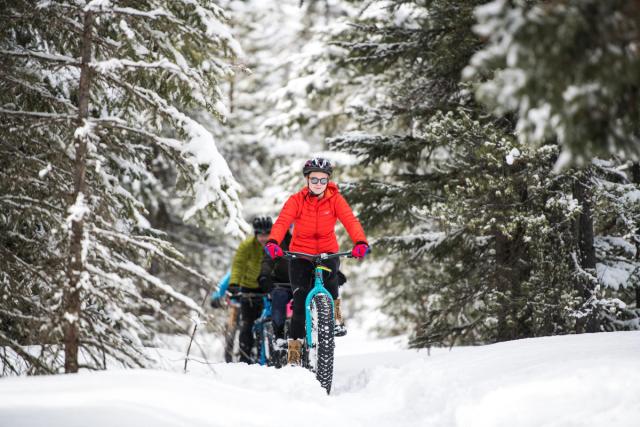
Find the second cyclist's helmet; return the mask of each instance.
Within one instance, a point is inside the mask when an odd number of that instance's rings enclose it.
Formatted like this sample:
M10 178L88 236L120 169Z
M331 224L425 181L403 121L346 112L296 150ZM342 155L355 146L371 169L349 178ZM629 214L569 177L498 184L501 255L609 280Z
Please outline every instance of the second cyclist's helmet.
M322 172L326 173L331 176L333 169L331 162L327 159L317 157L306 161L303 167L302 171L304 176L308 175L312 172Z
M260 216L254 218L252 222L253 228L255 234L269 234L271 230L273 223L272 219L268 216Z

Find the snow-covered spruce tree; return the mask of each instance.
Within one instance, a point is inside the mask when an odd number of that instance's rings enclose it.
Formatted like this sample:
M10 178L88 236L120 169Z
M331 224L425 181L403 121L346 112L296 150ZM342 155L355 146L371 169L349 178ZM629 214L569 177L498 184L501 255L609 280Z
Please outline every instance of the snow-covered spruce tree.
M340 132L354 130L358 124L351 119L355 110L370 104L370 98L375 98L379 85L367 75L359 75L351 69L341 66L341 62L348 53L346 49L329 43L333 37L348 28L350 22L358 15L359 9L348 2L342 1L314 1L301 3L296 0L282 1L282 14L291 22L297 22L297 26L288 26L273 43L284 43L282 48L276 48L273 57L266 63L270 67L269 80L274 80L264 92L263 103L265 110L262 116L262 139L273 156L273 185L266 195L274 197L279 208L290 192L301 185L300 174L302 163L307 157L320 156L331 159L334 164L334 180L341 185L351 179L348 166L354 162L353 156L336 151L329 151L325 139ZM346 310L351 316L376 298L360 298L375 292L369 285L371 278L381 275L383 270L366 263L369 268L358 268L354 263L346 262L340 267L348 278L348 285L342 288ZM341 247L347 248L353 244L340 226L337 230Z
M458 107L471 111L468 124L480 119L483 113L459 84L459 73L480 42L472 33L473 11L478 2L461 2L455 7L437 2L372 2L362 14L354 29L339 36L337 45L349 50L350 55L341 63L374 84L376 93L354 110L362 127L371 131L347 134L331 141L332 146L359 156L358 171L369 178L356 183L349 193L350 198L361 203L361 216L368 228L375 227L386 237L375 242L378 249L389 245L398 250L384 253L394 260L396 268L383 280L383 288L388 296L388 312L416 333L416 337L424 337L428 327L440 342L453 342L459 334L468 337L467 342L492 339L477 332L478 324L485 324L486 318L467 312L474 300L468 293L464 298L453 298L437 307L443 288L455 289L455 282L449 264L471 263L480 270L486 263L476 246L485 241L463 233L454 226L447 229L440 216L433 217L430 211L443 199L442 190L447 181L455 181L456 166L442 167L455 149L447 137L465 137L459 145L476 143L477 132L467 134L460 129L449 129L456 121L445 114L450 110L458 116ZM495 125L489 121L482 120L487 129L481 134L497 142L509 134L508 123ZM435 259L433 253L449 253L450 257ZM459 249L455 252L445 251L447 247ZM467 247L460 245L462 241L470 242ZM485 285L468 277L481 287ZM434 324L433 315L440 319Z
M258 0L251 0L246 2L228 1L222 2L223 7L228 10L234 36L242 44L244 55L235 60L239 67L248 68L251 72L237 73L223 85L223 92L228 100L229 112L225 126L217 126L212 130L220 144L220 148L243 189L242 198L249 214L272 214L277 210L273 198L273 183L274 169L279 167L282 157L291 153L279 145L273 138L264 133L262 123L275 114L272 103L267 100L289 80L289 71L283 64L300 43L299 34L302 30L303 11L296 0L288 0L277 2L266 2ZM286 22L288 25L274 25L274 22Z
M616 230L618 249L626 242L633 251L618 250L632 257L640 251L640 237L637 230L637 214L633 207L637 186L632 173L626 174L619 169L637 170L640 135L639 105L640 61L638 50L640 8L637 3L624 1L508 2L499 0L478 8L476 13L479 21L476 32L488 42L474 55L464 75L481 81L477 89L478 98L498 114L517 113L516 130L521 142L537 146L554 140L561 148L562 152L556 165L558 170L569 164L589 164L595 156L616 157L605 162L609 170L602 179L594 175L592 170L603 172L602 161L597 160L578 175L582 178L573 191L583 208L576 233L587 238L580 240L580 261L591 277L593 291L597 294L609 286L614 286L612 300L608 303L603 299L595 297L590 301L598 301L605 312L594 315L604 321L611 318L606 307L618 305L615 295L618 290L638 288L637 279L633 265L628 265L615 281L602 269L614 269L603 248L612 248L601 239L610 241L612 228L603 229L602 224L610 224L610 220L603 220L604 209L616 212L616 223L626 225ZM623 301L636 303L626 308L636 312L638 300L627 293ZM604 190L615 186L617 198ZM602 186L608 177L616 178L614 183ZM604 199L615 205L603 204Z
M357 185L358 193L351 194L363 203L362 215L368 218L367 224L377 224L385 230L375 247L390 247L397 267L382 283L388 302L389 312L414 331L413 345L478 343L573 331L576 319L569 314L577 313L582 301L574 274L574 262L570 254L574 243L573 222L578 212L571 202L572 176L554 176L551 169L558 152L552 146L529 154L517 148L517 143L489 125L473 119L463 111L434 114L419 137L403 138L412 148L402 149L399 138L379 136L374 149L371 136L361 141L362 135L347 135L333 140L333 144L360 156L365 164L374 165L382 159L387 173L370 175L368 180ZM400 169L400 173L389 173L391 166ZM414 158L410 157L415 151L424 153ZM548 206L555 196L560 200Z
M147 271L153 258L191 275L199 274L181 264L181 257L145 219L144 205L130 189L152 178L152 160L157 152L176 165L179 183L191 197L192 207L184 213L188 218L203 209L208 215L227 216L226 232L237 233L246 225L240 216L237 186L210 133L184 112L199 105L218 115L224 111L217 83L232 72L223 59L239 52L226 27L223 11L209 1L144 1L34 2L24 1L3 2L0 6L3 25L0 40L0 116L2 178L0 188L0 237L1 264L0 337L4 373L59 372L62 362L66 372L75 372L80 368L104 368L111 359L131 367L148 363L142 346L151 337L157 317L179 324L166 308L177 303L190 310L199 310L199 306ZM59 353L64 344L64 361Z
M301 2L294 0L287 0L281 13L299 24L287 28L286 37L279 37L279 43L286 43L286 49L276 50L276 54L268 64L272 69L273 82L263 101L266 108L262 118L263 139L268 145L276 160L277 183L284 189L279 195L279 203L285 202L281 197L300 184L299 173L302 161L308 156L319 155L330 158L337 164L336 173L342 173L345 169L341 166L348 164L349 156L326 150L325 138L335 135L336 130L349 124L348 101L356 101L354 93L346 89L345 83L351 88L347 74L354 75L348 69L336 67L338 60L345 50L328 44L332 34L344 28L349 18L357 14L358 9L343 1L325 1ZM366 90L369 94L373 86L368 86ZM335 77L334 72L341 75Z
M600 1L595 0L546 1L497 0L477 9L478 25L475 31L488 42L474 56L465 74L469 76L476 74L486 75L486 81L478 87L478 98L499 113L517 112L517 133L523 141L540 144L554 137L562 148L561 164L572 161L581 162L595 156L605 157L623 154L638 159L640 152L640 10L640 3L623 0Z
M556 176L551 172L559 154L554 144L528 151L515 137L509 116L491 118L483 107L475 103L469 83L461 82L461 72L482 42L473 32L475 6L483 2L384 2L384 7L355 26L355 30L342 34L338 45L351 50L345 64L364 75L373 74L378 83L375 103L360 110L360 123L372 131L349 133L331 140L332 146L360 157L359 172L368 177L354 184L348 195L362 207L361 217L369 227L385 230L376 247L392 246L399 254L384 254L394 259L397 267L382 281L388 303L384 307L401 322L408 321L418 347L435 343L475 343L602 328L604 318L593 313L595 258L592 272L584 268L588 242L578 225L588 226L592 213L583 211L576 190L590 177L584 171L570 170ZM605 312L616 318L616 307L596 297L599 305L612 307Z
M277 65L283 77L280 87L269 96L269 106L274 112L265 116L264 125L275 140L284 143L299 139L316 142L314 149L323 148L324 138L334 133L339 124L346 125L347 99L352 92L345 90L344 84L353 85L348 79L355 74L344 68L336 67L336 63L344 56L344 49L328 45L332 35L340 32L357 13L358 9L349 6L344 2L334 2L330 5L322 2L307 2L298 12L301 24L294 34L295 38L288 47L296 54L277 58Z
M627 164L621 164L613 160L606 161L594 160L592 168L594 172L592 180L594 189L593 199L594 247L595 266L590 281L595 285L595 291L588 301L588 306L601 330L631 330L640 329L640 242L638 238L640 223L640 183L637 165L629 169Z

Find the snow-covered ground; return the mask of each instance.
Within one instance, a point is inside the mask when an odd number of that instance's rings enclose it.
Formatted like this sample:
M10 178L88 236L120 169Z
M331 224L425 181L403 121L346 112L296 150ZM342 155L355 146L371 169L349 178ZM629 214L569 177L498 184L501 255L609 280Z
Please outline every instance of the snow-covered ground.
M180 353L164 353L167 371L125 370L46 377L8 378L0 380L0 427L46 427L235 426L279 426L283 425L372 427L379 426L536 426L637 426L640 419L640 370L637 365L640 352L640 332L621 332L528 339L486 346L432 350L429 356L426 351L397 350L403 344L393 339L368 341L363 334L354 331L338 341L334 389L328 397L310 373L300 368L275 369L241 364L190 364L188 374L181 373Z

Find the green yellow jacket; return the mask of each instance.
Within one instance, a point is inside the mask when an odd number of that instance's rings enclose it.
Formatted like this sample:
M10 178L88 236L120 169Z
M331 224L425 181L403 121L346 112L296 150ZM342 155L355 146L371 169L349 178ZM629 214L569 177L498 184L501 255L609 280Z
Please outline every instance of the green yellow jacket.
M264 253L263 248L254 235L240 243L233 260L232 266L230 283L239 285L246 288L257 289L259 286L257 281L261 268L261 263Z

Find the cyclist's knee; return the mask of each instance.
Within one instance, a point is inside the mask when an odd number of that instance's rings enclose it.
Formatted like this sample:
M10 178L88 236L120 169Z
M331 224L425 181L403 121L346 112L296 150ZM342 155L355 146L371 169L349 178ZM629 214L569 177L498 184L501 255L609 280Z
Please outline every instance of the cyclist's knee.
M284 325L285 321L285 312L282 308L277 310L273 310L272 313L272 321L275 326L279 327Z

